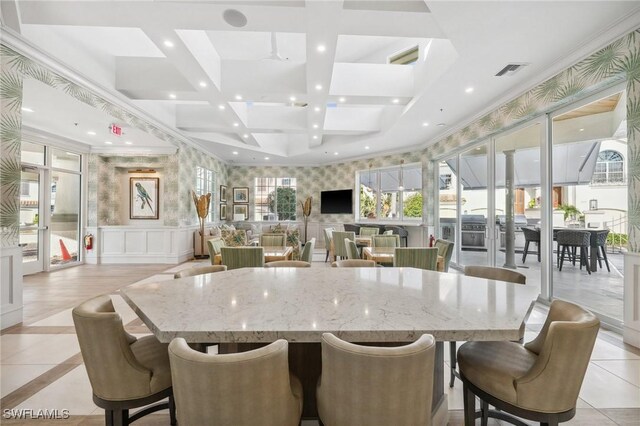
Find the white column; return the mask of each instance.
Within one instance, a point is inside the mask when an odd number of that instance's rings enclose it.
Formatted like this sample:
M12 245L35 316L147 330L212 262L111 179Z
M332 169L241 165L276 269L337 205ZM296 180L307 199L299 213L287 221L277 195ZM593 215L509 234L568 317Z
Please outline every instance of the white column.
M624 314L623 339L625 343L640 348L640 253L635 253L630 252L625 253L624 272Z

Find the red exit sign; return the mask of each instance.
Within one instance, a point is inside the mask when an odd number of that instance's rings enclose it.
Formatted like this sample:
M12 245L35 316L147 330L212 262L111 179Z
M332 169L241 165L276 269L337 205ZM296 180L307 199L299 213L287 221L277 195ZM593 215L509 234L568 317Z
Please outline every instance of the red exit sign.
M112 124L111 129L111 133L115 135L120 136L122 135L122 128L114 124Z

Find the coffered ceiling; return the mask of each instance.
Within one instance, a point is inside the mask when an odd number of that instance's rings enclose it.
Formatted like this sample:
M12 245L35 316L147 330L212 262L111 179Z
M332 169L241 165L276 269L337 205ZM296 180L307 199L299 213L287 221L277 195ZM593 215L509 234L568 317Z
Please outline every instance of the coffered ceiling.
M234 163L318 164L386 152L419 149L499 102L509 99L577 59L612 36L625 18L638 15L639 2L618 1L550 2L310 1L184 1L2 1L3 20L30 42L90 80L120 96L164 124L174 128L211 153ZM389 64L390 56L418 47L418 60L410 65ZM495 74L509 63L527 64L518 73L497 78ZM87 112L68 106L66 113L81 116ZM60 131L49 121L45 130L53 134ZM82 140L95 145L104 142Z

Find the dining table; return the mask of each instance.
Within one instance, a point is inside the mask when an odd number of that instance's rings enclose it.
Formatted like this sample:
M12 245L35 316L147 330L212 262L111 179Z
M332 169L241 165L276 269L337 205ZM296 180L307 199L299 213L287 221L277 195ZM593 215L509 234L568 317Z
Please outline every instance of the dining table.
M432 410L433 425L446 425L448 413L447 395L444 390L444 360L443 341L517 341L523 337L527 319L539 292L537 287L411 268L245 268L166 281L133 284L119 290L121 295L160 341L167 343L179 336L194 344L218 344L219 353L250 350L283 338L289 342L289 364L291 371L301 379L304 391L303 418L317 418L315 393L317 381L321 373L321 338L323 333L331 333L344 340L367 345L392 346L403 345L416 340L423 334L432 334L436 340Z
M393 264L395 253L395 247L363 247L363 258L367 260L373 260L384 265ZM437 257L436 270L440 272L444 272L445 261L443 256L438 255Z

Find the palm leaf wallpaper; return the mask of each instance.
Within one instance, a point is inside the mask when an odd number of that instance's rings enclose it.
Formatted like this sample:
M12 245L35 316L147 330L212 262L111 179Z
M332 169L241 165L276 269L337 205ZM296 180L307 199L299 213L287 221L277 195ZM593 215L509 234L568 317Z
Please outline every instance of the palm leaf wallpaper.
M108 114L116 119L171 143L178 148L177 154L155 158L90 155L88 179L89 190L88 211L89 226L118 223L118 200L109 192L118 179L117 168L123 164L155 164L162 167L165 178L163 198L165 206L164 224L178 226L195 224L197 220L189 195L195 180L195 166L199 165L215 171L216 187L232 182L234 186L248 186L252 193L254 177L297 177L298 192L314 196L314 203L319 203L319 192L326 189L355 187L355 171L368 169L369 163L376 167L415 162L423 162L423 194L425 200L433 200L436 189L433 177L435 164L432 160L452 150L516 125L535 115L555 109L624 79L628 81L627 104L629 159L629 191L630 247L635 251L640 250L640 97L640 32L636 30L534 88L473 122L460 131L449 135L420 152L404 153L319 167L257 167L231 166L194 148L142 118L113 104L87 89L72 82L4 45L0 45L2 68L0 72L0 90L2 97L2 117L0 129L2 156L9 155L15 160L2 171L3 195L15 184L15 176L10 170L19 167L19 156L21 117L20 110L23 77L34 78ZM18 202L17 197L3 197L0 203L1 212L17 217L3 218L3 224L12 223L7 232L3 231L2 245L17 243ZM312 221L352 221L354 217L347 215L320 216L318 204L313 208ZM425 224L433 225L435 203L424 202ZM219 194L215 194L214 199L219 203ZM255 199L250 192L250 202Z

